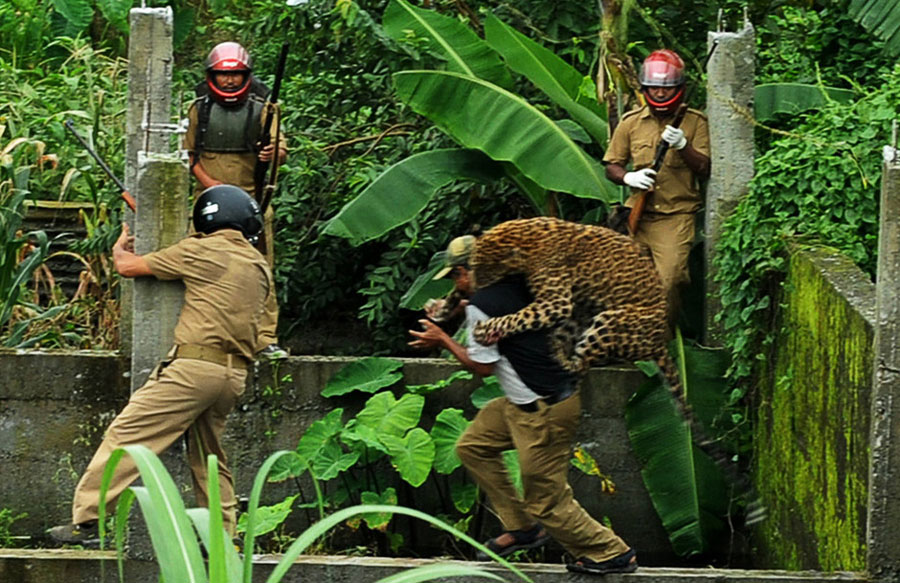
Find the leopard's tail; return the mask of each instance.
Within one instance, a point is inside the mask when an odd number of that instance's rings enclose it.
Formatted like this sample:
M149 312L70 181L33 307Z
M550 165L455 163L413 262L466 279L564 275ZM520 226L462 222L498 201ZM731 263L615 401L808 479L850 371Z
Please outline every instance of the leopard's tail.
M716 464L721 467L746 502L744 518L745 524L750 525L766 519L766 508L761 502L757 493L750 479L740 471L736 464L716 440L710 438L686 399L678 370L671 356L667 352L656 361L675 401L678 410L691 433L693 442L702 450L713 459Z

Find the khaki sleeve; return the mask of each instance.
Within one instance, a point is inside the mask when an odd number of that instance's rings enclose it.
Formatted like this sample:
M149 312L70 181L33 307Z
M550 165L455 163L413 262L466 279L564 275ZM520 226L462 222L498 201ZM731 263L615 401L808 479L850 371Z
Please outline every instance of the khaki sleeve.
M193 102L188 111L188 127L183 139L183 149L191 153L195 153L195 138L198 116L196 102Z
M279 104L275 104L274 107L275 117L270 128L270 143L275 141L277 135L278 144L281 149L287 150L288 147L284 130L281 126L281 110ZM264 129L267 113L268 104L263 108L263 113L260 117L261 123Z
M195 238L189 237L169 247L142 256L143 257L154 276L162 280L168 280L183 279L189 272L190 266L195 263Z
M693 117L695 120L692 133L688 138L690 143L695 150L709 158L711 155L708 122L705 116L698 112Z
M604 164L615 164L623 166L627 165L631 158L630 131L631 123L631 119L623 119L619 124L614 131L602 160Z

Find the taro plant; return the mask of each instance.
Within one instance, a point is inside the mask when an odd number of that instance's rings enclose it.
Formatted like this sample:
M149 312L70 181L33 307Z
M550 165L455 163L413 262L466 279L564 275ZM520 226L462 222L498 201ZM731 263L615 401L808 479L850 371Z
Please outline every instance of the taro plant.
M119 498L116 506L115 539L118 552L119 578L123 581L123 547L129 510L134 502L138 501L147 526L161 574L161 580L202 583L250 583L253 579L253 554L249 552L239 555L223 526L217 460L213 454L208 457L209 481L209 508L185 509L179 490L158 457L143 445L133 445L115 450L108 461L101 486L99 527L102 547L105 537L105 497L116 466L124 455L130 455L139 470L144 486L130 486ZM374 504L349 507L323 518L311 526L291 544L267 579L267 583L277 583L282 580L296 559L314 542L332 528L354 517L381 513L400 514L419 519L448 532L485 552L523 580L532 581L525 574L464 533L423 512L398 506ZM456 564L431 564L386 577L378 582L421 581L455 576L478 577L502 580L498 575L478 568ZM267 476L279 459L296 458L295 452L279 451L270 456L262 465L255 478L247 513L244 549L252 549L259 522L258 503ZM200 544L204 546L209 560L205 565Z
M413 504L428 497L439 507L438 516L462 532L470 532L477 515L478 488L467 477L455 452L455 445L470 423L461 409L447 407L438 412L429 431L422 427L422 412L427 397L460 380L471 380L472 374L465 371L456 371L447 378L430 384L405 386L399 399L389 389L402 381L401 362L392 359L372 357L356 361L342 368L329 380L321 394L326 397L337 397L356 392L372 394L359 413L344 422L344 408L337 408L309 426L299 441L295 457L280 459L269 477L274 481L298 478L308 472L314 483L324 482L321 504L334 509L346 503L394 503L405 494ZM382 533L394 553L404 542L400 534L389 531L392 514L383 513L378 515L366 515L349 523L355 530L364 521L370 531ZM613 492L614 486L586 451L579 447L572 464L586 474L601 477L601 491ZM471 403L478 409L503 394L495 378L489 377L471 395ZM522 491L517 453L513 449L503 455L515 486ZM272 506L272 513L286 519L283 502L279 512Z

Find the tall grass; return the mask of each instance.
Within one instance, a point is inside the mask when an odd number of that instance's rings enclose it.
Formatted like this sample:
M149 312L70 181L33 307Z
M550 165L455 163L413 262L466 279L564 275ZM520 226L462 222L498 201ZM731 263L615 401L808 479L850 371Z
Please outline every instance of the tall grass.
M137 500L148 529L163 580L190 583L251 583L253 567L252 557L257 511L262 488L274 463L282 456L296 456L296 452L282 451L272 454L263 464L255 478L249 502L247 527L242 545L248 551L242 559L223 528L216 455L208 456L209 494L209 508L185 509L179 490L158 457L145 446L133 445L115 450L107 463L101 485L99 522L101 539L105 538L105 499L115 468L124 455L130 455L140 471L144 486L132 486L121 495L116 505L115 538L119 560L119 579L123 581L123 545L128 514L133 502ZM417 518L446 531L486 553L524 581L531 583L531 579L521 571L464 533L425 513L405 507L386 505L357 505L324 517L304 531L290 546L268 578L266 583L279 583L299 556L312 544L332 528L357 515L372 513L395 513ZM454 576L478 577L502 580L496 573L465 565L437 563L412 569L381 579L377 583L413 583ZM200 543L207 549L208 565L204 564Z

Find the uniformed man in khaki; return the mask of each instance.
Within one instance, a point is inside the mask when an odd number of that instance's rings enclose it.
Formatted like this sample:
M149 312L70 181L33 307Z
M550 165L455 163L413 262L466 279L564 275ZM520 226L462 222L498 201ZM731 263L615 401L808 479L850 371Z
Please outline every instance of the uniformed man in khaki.
M652 52L643 63L640 80L647 105L625 115L613 134L603 160L608 178L614 182L632 187L632 193L625 205L632 208L643 191L650 190L634 238L649 247L668 299L670 324L675 324L679 307L679 288L689 283L688 258L694 238L696 213L702 205L698 182L709 175L710 161L709 135L706 117L698 111L689 108L680 127L676 128L671 125L684 96L685 84L684 65L680 57L670 49ZM658 173L651 168L660 139L666 141L670 146ZM625 169L630 162L633 171Z
M153 276L166 280L182 279L185 286L184 304L174 331L175 346L107 429L106 435L75 489L71 524L51 528L50 535L59 542L82 545L98 539L99 486L107 462L115 448L141 443L159 455L187 432L188 455L198 505L208 506L206 457L211 453L218 457L221 499L225 528L232 534L236 523L236 504L233 481L221 443L227 417L244 390L248 367L252 363L260 322L273 287L272 276L264 256L250 243L262 226L258 205L245 191L232 185L218 185L203 192L195 206L193 218L195 234L172 246L143 256L135 254L126 223L113 249L114 266L123 277ZM125 456L118 464L107 494L108 506L139 476L131 457Z
M223 184L235 185L250 193L255 193L254 172L257 161L283 163L287 156L287 144L284 134L280 131L278 107L271 106L274 117L270 129L269 145L257 151L257 146L264 129L267 106L264 99L255 89L259 86L252 77L252 61L248 52L238 43L226 42L218 44L210 53L206 62L205 94L194 101L188 112L188 129L184 137L183 147L189 154L192 173L197 180L195 195L212 186ZM257 350L266 358L283 358L288 354L277 345L278 304L274 293L261 326ZM270 268L274 268L274 252L273 211L270 205L265 211L261 251L269 262Z

